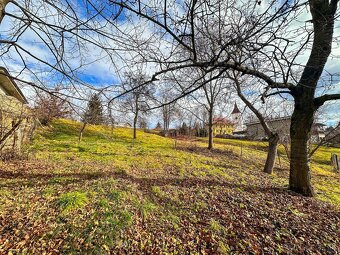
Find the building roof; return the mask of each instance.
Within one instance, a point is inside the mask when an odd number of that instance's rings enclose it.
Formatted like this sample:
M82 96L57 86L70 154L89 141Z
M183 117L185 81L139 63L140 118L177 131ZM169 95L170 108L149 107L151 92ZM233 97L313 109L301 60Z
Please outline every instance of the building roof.
M267 119L265 120L267 123L271 123L281 121L290 121L291 117L289 116L285 116L283 117L279 117ZM318 123L313 123L312 128L312 133L314 129L315 130L318 130L317 132L319 132L319 129L321 127L325 127L326 125L322 123L316 122ZM261 125L260 121L258 120L254 121L253 121L246 123L247 128L248 126L257 125Z
M224 117L214 117L213 120L213 124L216 125L233 125L233 123L231 121Z
M0 87L10 96L12 96L19 100L21 103L26 104L28 103L27 100L20 89L17 85L13 78L11 78L11 76L8 72L6 68L0 66Z
M235 101L234 108L231 114L240 113L240 111L238 107L237 106L237 105Z
M275 122L277 121L281 121L290 120L291 118L290 116L286 116L284 117L279 117L267 119L265 121L269 123ZM261 125L260 121L257 119L258 120L254 120L249 122L245 124L247 126L256 125L260 124L258 125Z
M323 126L327 126L328 125L321 123L317 122L312 125L314 126L319 126L319 127Z

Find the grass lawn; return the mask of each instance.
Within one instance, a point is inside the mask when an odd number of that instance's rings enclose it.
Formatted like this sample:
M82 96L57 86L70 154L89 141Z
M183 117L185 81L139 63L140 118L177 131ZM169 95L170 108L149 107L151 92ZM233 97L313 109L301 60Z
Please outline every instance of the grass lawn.
M215 148L212 152L205 149L206 143L205 139L187 140L176 140L138 131L138 140L132 140L132 129L113 129L101 126L88 126L81 143L77 142L80 123L65 120L53 121L52 127L40 129L28 151L28 160L0 162L0 254L338 254L340 243L340 174L333 173L330 164L330 156L332 152L340 155L340 149L322 147L312 158L312 180L317 194L316 198L306 198L287 190L288 176L288 161L283 155L277 165L272 176L261 173L266 154L266 143L223 139L215 139Z

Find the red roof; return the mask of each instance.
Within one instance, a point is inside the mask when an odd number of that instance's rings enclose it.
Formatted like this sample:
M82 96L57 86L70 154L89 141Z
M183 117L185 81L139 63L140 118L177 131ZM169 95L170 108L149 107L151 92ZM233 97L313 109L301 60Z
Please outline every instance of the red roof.
M227 118L221 117L214 117L213 120L213 124L216 125L232 125L233 123L229 120Z

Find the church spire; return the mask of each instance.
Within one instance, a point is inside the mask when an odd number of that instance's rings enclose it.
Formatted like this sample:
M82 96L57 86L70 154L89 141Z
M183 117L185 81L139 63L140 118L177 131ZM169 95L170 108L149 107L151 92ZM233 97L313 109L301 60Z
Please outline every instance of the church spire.
M237 105L235 101L234 108L231 114L240 113L240 111L238 107L237 106Z

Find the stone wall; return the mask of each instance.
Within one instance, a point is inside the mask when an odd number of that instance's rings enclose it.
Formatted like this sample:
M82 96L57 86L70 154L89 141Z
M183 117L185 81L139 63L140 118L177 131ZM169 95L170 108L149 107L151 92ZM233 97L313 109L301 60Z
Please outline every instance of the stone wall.
M0 153L3 154L10 151L20 154L22 150L22 145L27 142L28 142L34 130L35 126L35 120L29 108L25 105L15 98L7 95L0 89L0 141L3 140L0 144Z

